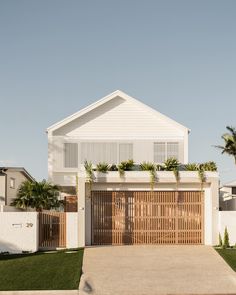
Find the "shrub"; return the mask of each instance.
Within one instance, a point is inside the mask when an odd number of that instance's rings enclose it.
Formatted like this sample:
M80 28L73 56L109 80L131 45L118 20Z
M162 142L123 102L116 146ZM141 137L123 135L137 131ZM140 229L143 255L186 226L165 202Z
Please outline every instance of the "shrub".
M155 165L152 163L148 162L144 162L140 164L140 167L142 171L155 171Z
M107 173L109 169L109 165L108 164L103 162L104 163L98 163L96 167L96 170L103 173Z
M211 161L210 161L203 163L199 165L199 167L201 170L208 171L217 171L217 167L215 162Z
M225 229L224 234L224 238L223 247L225 248L229 248L230 247L229 242L229 236L228 231L226 226Z
M163 167L162 165L163 170L168 171L173 171L178 170L178 168L180 164L177 159L172 157L173 158L169 158L165 161Z
M220 232L219 235L219 247L222 247L223 245L223 243L222 238Z
M124 161L121 162L118 166L118 170L120 174L120 176L123 176L125 171L129 171L132 170L132 169L134 165L134 162L131 158L130 160Z
M199 165L196 163L189 163L184 166L186 171L198 171L199 169Z

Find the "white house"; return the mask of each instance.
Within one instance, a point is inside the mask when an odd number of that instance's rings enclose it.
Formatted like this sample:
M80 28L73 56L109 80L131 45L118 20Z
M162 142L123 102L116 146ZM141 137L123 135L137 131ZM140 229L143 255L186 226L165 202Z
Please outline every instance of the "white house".
M171 157L175 157L182 163L188 163L188 141L189 129L121 91L116 91L78 112L53 125L47 129L48 139L48 170L49 180L61 186L63 192L70 194L75 194L77 185L79 222L78 226L79 236L79 246L111 244L117 245L124 244L216 244L218 235L218 174L214 172L205 172L206 179L202 187L197 172L180 171L178 184L172 171L160 171L156 173L154 188L150 189L150 173L146 171L128 171L122 178L117 171L110 171L106 174L94 172L94 183L89 186L84 168L84 160L90 161L95 165L100 162L106 162L110 164L117 164L124 160L133 159L136 164L146 161L158 164Z
M236 181L232 181L223 185L220 189L220 206L221 210L226 211L235 211L236 209Z

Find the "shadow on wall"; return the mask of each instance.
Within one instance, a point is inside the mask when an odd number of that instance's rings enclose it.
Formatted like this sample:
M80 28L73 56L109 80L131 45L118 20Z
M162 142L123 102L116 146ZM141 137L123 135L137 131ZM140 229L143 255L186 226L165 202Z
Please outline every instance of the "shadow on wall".
M53 132L53 135L64 135L74 130L75 129L80 127L85 124L106 113L112 109L113 109L121 104L125 101L123 98L119 97L115 98L117 99L113 99L91 111L88 113L74 120L68 124L65 125L58 129Z
M22 253L22 249L20 249L17 245L10 243L0 240L0 254L3 253L7 252L12 253Z

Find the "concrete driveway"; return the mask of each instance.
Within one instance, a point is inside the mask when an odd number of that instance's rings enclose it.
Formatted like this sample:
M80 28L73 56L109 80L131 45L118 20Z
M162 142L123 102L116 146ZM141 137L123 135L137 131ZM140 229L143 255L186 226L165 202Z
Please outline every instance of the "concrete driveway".
M93 247L85 249L83 266L83 274L81 280L79 291L80 295L90 294L99 295L135 295L180 294L236 294L236 276L234 272L216 252L213 248L206 246L176 246L127 246L105 247Z

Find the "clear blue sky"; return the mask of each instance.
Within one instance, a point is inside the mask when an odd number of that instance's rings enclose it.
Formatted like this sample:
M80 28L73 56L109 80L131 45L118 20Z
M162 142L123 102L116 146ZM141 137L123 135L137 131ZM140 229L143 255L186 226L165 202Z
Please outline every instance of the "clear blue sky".
M236 125L236 1L160 1L118 0L80 1L42 0L38 1L28 0L0 0L0 107L1 113L0 136L0 161L7 161L11 165L23 166L38 179L47 178L47 138L45 132L46 127L117 89L126 92L190 128L190 160L194 162L212 160L217 162L222 181L236 179L236 168L231 158L222 154L211 145L222 143L220 137L225 131L225 125Z

